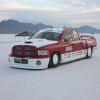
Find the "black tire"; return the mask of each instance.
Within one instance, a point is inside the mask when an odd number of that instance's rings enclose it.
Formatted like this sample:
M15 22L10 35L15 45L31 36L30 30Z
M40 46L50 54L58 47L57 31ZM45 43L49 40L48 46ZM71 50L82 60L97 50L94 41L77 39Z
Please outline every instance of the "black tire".
M50 57L50 59L48 67L50 68L54 68L58 66L60 62L60 56L59 52L54 52Z
M87 51L86 58L91 58L92 54L92 48L90 47L88 47Z

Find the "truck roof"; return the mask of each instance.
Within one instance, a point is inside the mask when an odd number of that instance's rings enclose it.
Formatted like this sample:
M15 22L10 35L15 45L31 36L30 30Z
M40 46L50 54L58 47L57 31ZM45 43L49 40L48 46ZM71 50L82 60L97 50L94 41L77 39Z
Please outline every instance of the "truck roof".
M42 29L37 32L51 32L62 33L62 31L65 29L61 28L45 28L47 29Z

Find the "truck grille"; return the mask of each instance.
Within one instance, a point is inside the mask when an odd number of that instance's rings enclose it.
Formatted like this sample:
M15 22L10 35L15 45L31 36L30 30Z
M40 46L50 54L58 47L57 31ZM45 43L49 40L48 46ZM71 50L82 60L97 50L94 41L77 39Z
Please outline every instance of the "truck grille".
M24 50L36 50L32 47L24 47Z
M35 55L35 52L24 52L24 55Z
M23 48L20 46L16 46L15 45L14 50L21 50Z
M22 54L21 51L14 51L13 53L16 55L21 55Z
M28 46L14 46L13 49L13 54L17 56L17 55L20 56L35 56L36 54L36 48L34 47L29 46L31 47Z

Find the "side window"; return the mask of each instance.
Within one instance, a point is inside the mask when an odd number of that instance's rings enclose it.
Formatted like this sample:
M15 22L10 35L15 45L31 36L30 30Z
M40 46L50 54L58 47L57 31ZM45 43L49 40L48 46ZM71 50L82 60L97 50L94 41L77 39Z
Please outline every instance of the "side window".
M72 30L74 40L79 40L80 39L78 34L76 30Z
M73 41L72 40L72 36L70 30L67 30L64 34L63 38L63 42Z

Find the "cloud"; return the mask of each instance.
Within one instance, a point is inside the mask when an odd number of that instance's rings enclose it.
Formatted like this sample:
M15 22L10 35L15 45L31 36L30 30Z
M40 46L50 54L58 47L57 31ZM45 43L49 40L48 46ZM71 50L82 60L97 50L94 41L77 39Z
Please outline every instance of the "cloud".
M88 25L99 28L100 22L100 17L99 19L100 13L100 9L99 7L95 9L86 9L88 10L84 9L78 10L74 9L76 10L69 9L65 10L66 9L61 9L55 8L57 9L50 7L52 8L48 7L43 7L39 8L34 6L30 6L24 5L18 3L12 2L14 3L8 3L1 5L0 6L0 20L7 19L13 19L17 20L21 22L27 22L35 24L38 23L42 22L43 23L47 25L59 26L61 27L65 25L68 27L78 27L84 25ZM71 0L69 0L70 4L76 5L77 4L77 5L82 4L80 3L82 2L76 3L80 0L76 0L77 2L71 3ZM84 2L82 5L84 6L85 4ZM62 0L58 0L60 1Z
M73 23L90 23L94 22L100 22L100 19L99 21L97 20L99 19L95 20L89 19L91 20L71 20L68 22Z
M30 3L39 2L40 0L0 0L1 3ZM42 1L44 0L41 0Z
M33 7L21 5L16 3L8 3L2 6L0 6L1 10L7 10L20 9L33 9Z
M5 19L10 19L13 14L9 12L0 12L0 21L1 21Z
M61 11L61 9L56 9L48 7L40 8L29 6L21 5L17 3L7 3L7 4L0 6L1 9L0 10L16 10L14 9L19 10L38 10L51 11Z
M92 8L90 9L95 9L99 7L100 7L100 0L55 0L55 2L59 2L65 4L66 5L70 5L72 7L77 7L75 9L81 8L82 9L88 9ZM52 1L54 0L50 0L48 1Z

